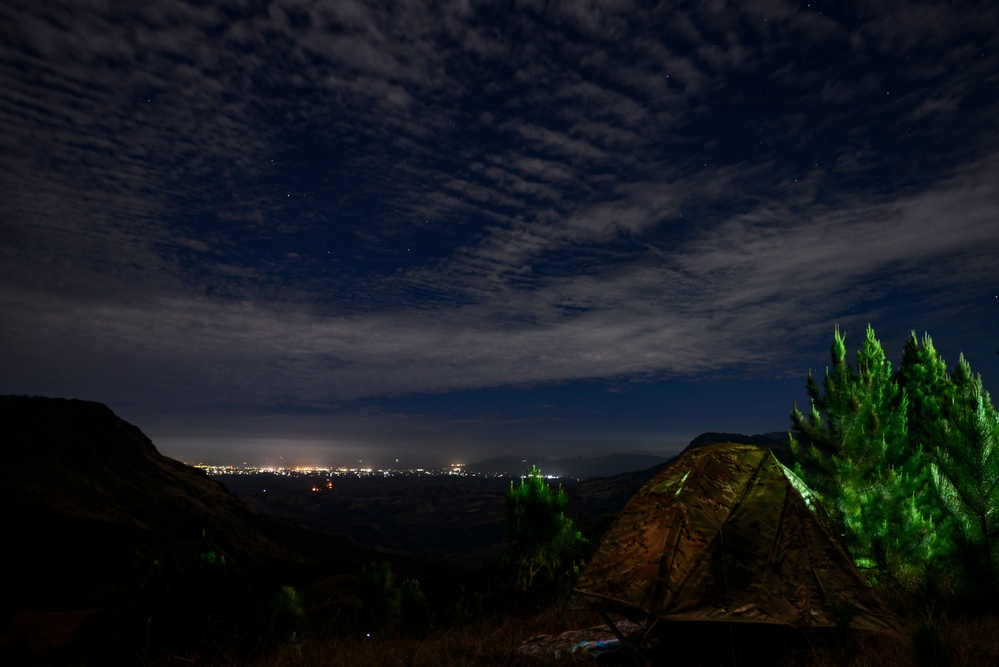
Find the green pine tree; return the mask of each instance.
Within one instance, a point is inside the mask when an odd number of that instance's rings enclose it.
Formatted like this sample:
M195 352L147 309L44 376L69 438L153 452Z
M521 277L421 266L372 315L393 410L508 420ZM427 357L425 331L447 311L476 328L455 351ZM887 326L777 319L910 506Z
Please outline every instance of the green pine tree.
M519 571L519 588L523 591L530 590L539 575L543 575L550 581L569 574L575 570L581 548L585 541L581 534L564 513L568 504L568 497L560 485L557 489L550 488L538 467L532 466L517 486L513 481L504 498L504 531L508 545L508 556L516 565Z
M839 526L858 566L873 576L884 575L911 586L921 577L937 548L932 517L926 510L929 471L919 446L910 444L907 429L908 401L892 375L892 370L872 327L868 326L863 343L857 353L855 371L846 361L845 339L836 328L831 349L831 366L827 369L821 390L810 372L806 386L812 404L807 417L795 407L790 415L798 438L789 438L789 448L799 474L820 494L826 508Z
M395 577L390 563L386 561L367 563L352 580L351 587L356 598L360 621L367 627L388 628L395 626L399 621L402 611L402 593L395 582Z
M925 333L920 341L913 330L903 349L901 362L895 376L908 401L907 424L910 448L919 454L917 460L931 462L938 456L947 430L946 413L955 396L955 386L944 361L935 348L931 337ZM919 469L924 476L920 478L926 492L919 494L920 512L932 521L934 527L932 537L927 543L933 550L926 555L927 573L933 577L927 584L935 584L952 578L951 568L954 552L953 515L941 504L939 494L928 492L934 489L932 464Z
M925 333L920 342L913 331L903 348L901 362L895 377L899 385L906 394L908 405L907 423L910 442L919 446L925 451L931 451L942 441L944 426L944 409L953 399L954 385L944 361L934 347L931 337Z
M967 585L981 593L999 594L999 419L988 392L983 388L980 376L972 374L970 366L962 355L951 378L953 385L951 400L944 407L943 435L934 451L933 478L942 503L955 527L955 542Z

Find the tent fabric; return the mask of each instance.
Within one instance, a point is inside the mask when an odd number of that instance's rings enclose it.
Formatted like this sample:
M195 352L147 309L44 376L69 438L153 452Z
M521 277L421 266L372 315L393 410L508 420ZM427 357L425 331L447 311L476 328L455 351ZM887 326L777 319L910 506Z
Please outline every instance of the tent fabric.
M837 539L827 529L806 486L766 448L726 442L688 451L649 481L626 505L578 580L575 590L587 607L618 614L648 627L657 620L749 622L804 627L848 627L879 631L894 631L894 624Z

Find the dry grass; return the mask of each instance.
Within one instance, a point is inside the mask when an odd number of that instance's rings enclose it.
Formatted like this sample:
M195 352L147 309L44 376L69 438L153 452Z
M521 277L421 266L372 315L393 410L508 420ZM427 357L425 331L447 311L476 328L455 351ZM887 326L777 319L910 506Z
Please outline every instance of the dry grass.
M946 646L952 652L954 665L999 665L999 616L991 615L968 620L951 625L945 639Z
M334 631L314 634L297 646L289 646L261 657L248 667L384 666L415 667L531 666L564 665L593 661L567 655L536 658L518 654L517 648L537 634L554 634L592 624L592 619L569 614L560 618L552 610L529 618L508 617L492 622L480 622L436 633L424 638L389 635L378 637L356 636ZM835 637L829 636L789 651L751 660L736 656L736 664L778 665L784 667L906 667L927 665L974 666L999 664L999 616L986 616L970 619L960 619L924 627L918 638L912 633L895 636L859 633ZM669 648L662 649L664 664L715 665L730 663L729 658L675 660ZM235 667L236 662L229 662L220 667Z
M896 667L925 666L977 667L987 665L999 665L999 616L988 615L972 618L959 618L909 630L898 636L858 633L838 642L827 642L814 647L811 651L797 655L787 663L788 667L838 667L844 665L863 667Z
M546 661L517 654L518 647L534 635L561 632L569 627L549 611L533 618L507 618L493 622L484 621L438 632L422 638L399 635L369 636L332 631L313 635L297 646L289 646L261 658L249 667L314 667L319 665L361 667L371 666L430 667L446 665L455 667L529 665L540 667L549 664L564 664L553 659Z

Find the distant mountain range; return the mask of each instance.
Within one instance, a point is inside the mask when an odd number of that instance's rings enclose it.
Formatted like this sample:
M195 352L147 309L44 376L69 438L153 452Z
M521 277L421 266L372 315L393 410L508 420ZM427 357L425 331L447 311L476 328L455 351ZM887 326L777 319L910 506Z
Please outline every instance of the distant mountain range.
M786 463L786 447L788 439L788 431L779 431L762 434L748 435L733 433L720 433L710 432L704 433L694 438L686 449L690 449L718 443L732 442L755 445L771 449L780 461Z
M580 457L553 459L537 456L504 456L468 464L464 468L467 472L478 473L496 473L514 475L522 474L533 465L540 469L546 475L582 479L598 476L610 476L622 473L642 470L667 462L667 457L648 454L615 454L605 456L589 458Z
M581 457L550 459L539 456L504 456L467 464L465 470L476 473L496 473L514 475L522 474L533 465L547 475L580 479L603 477L644 470L667 463L672 458L658 455L637 453L633 454L615 454L589 458ZM706 432L694 438L686 449L724 442L736 442L767 447L773 449L779 458L783 458L787 435L786 431L751 435L732 433Z

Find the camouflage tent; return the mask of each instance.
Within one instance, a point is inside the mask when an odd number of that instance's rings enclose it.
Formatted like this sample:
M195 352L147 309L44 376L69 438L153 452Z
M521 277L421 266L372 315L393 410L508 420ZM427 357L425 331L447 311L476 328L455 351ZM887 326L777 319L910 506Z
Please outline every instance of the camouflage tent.
M659 620L696 621L733 621L803 627L848 626L860 629L890 631L895 628L889 616L816 511L815 500L808 488L767 449L749 445L727 443L689 450L649 481L627 504L577 582L576 591L587 607L617 614L648 627Z

